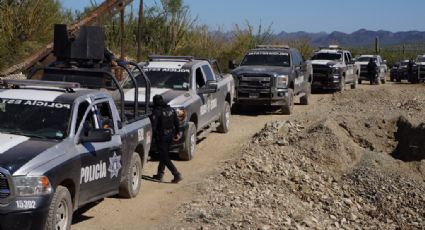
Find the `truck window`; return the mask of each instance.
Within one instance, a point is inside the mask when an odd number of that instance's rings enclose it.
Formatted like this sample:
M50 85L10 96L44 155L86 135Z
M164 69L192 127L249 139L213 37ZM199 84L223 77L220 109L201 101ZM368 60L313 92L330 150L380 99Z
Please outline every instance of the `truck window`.
M210 67L207 65L203 65L202 68L206 76L206 80L209 81L214 81L215 79L213 72L212 72Z
M203 88L201 87L205 86L205 79L203 74L201 68L197 68L196 71L196 84L197 88Z
M113 120L112 114L109 103L107 102L103 102L96 105L96 113L99 125L100 128L105 129L109 129L113 130L114 125Z
M348 63L351 61L349 57L348 53L346 53L344 54L345 62Z

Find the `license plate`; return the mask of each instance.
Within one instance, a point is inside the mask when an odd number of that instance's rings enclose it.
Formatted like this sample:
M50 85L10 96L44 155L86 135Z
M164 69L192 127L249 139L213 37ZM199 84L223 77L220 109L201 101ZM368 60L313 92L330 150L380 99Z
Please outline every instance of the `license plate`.
M259 93L250 93L249 96L249 98L259 98Z

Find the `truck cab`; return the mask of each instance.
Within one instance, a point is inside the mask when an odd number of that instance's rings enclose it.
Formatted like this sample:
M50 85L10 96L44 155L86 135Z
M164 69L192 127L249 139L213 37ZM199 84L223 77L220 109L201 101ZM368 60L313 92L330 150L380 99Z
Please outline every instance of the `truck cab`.
M135 102L132 106L124 106L124 93L112 71L110 63L104 62L103 47L92 47L89 52L79 50L86 41L90 41L89 34L102 38L102 29L97 27L81 28L80 36L71 40L65 39L65 44L70 45L64 50L55 49L54 53L61 61L46 67L35 69L27 76L29 80L2 80L0 87L0 229L16 230L37 229L71 229L73 212L86 204L114 195L130 198L136 197L140 190L142 170L146 163L151 143L152 131L148 108L138 108ZM129 73L136 87L138 86L128 66L140 68L124 61L118 61L121 69ZM149 98L149 80L145 79L145 98ZM68 34L62 34L56 30L55 42L64 37L68 38ZM78 58L69 56L70 53L79 53Z
M180 140L173 143L172 148L179 152L180 159L185 160L190 160L194 157L196 144L198 139L205 137L207 133L215 130L221 133L227 133L230 127L231 107L233 103L234 93L234 82L230 74L222 74L215 60L199 59L189 56L185 57L179 56L150 56L148 61L140 64L144 66L144 72L151 83L151 98L155 95L162 95L164 101L176 110L180 123L180 133L182 137ZM133 103L135 89L130 85L131 81L128 79L123 82L126 97L125 98L126 103ZM141 107L147 104L144 98L139 98L138 102ZM136 76L137 81L141 81L143 78ZM144 93L143 89L139 89L139 94ZM143 82L138 83L143 86Z
M386 84L386 76L388 69L386 62L380 55L360 55L356 60L355 64L357 68L359 78L358 79L358 83L361 84L363 80L370 81L368 74L368 71L367 66L371 58L377 65L378 67L378 83Z
M338 46L334 45L330 45L329 47L323 48L315 52L311 60L313 71L313 82L312 87L318 89L329 89L341 91L345 89L346 84L350 84L351 88L354 89L357 87L358 79L357 72L351 52L342 49Z
M311 67L304 59L297 49L291 48L287 46L271 45L262 45L248 51L238 67L231 62L229 68L233 69L232 74L236 83L236 103L240 106L258 105L279 106L283 114L291 114L293 109L294 101L294 97L300 97L301 104L308 104L311 90L312 74Z

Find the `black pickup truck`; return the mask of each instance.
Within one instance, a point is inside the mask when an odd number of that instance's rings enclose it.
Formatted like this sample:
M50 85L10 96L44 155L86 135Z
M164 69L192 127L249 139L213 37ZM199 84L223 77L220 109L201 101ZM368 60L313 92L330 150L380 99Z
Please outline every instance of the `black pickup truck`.
M247 106L255 104L261 105L280 106L283 114L291 114L294 103L294 97L299 96L301 104L306 105L309 103L309 98L311 90L312 74L311 67L304 59L297 49L285 46L271 45L261 45L256 48L248 51L239 67L236 68L234 61L230 63L229 68L234 69L232 73L235 80L236 96L236 101L237 105L245 105Z
M215 60L198 59L190 56L186 57L172 56L151 56L148 62L139 64L144 66L144 70L151 83L151 95L162 95L164 99L171 107L175 108L180 122L180 133L183 138L175 142L172 147L179 151L179 157L183 160L190 160L194 157L197 140L205 136L211 131L216 130L222 133L227 133L230 127L231 109L234 96L234 81L230 74L222 74ZM123 83L126 94L126 102L131 104L134 99L134 89L129 78ZM147 101L143 98L139 98L139 106L145 106ZM136 77L140 85L144 84L142 78ZM140 87L139 94L144 93L144 89Z
M55 56L62 61L51 66L33 71L27 78L39 80L3 80L0 85L0 230L13 230L70 229L74 211L86 204L116 194L129 198L136 196L140 190L142 169L146 162L151 143L152 131L147 108L138 108L136 103L125 108L123 90L103 59L103 47L91 47L89 52L78 50L75 43L87 45L84 40L90 40L91 36L102 37L103 28L93 27L82 28L79 37L71 40L65 35L57 37L60 33L55 34L55 42L62 40L70 45L63 50L55 45ZM118 90L121 96L119 101L114 100L109 90ZM149 99L149 80L145 79L145 97ZM131 63L119 62L123 70L131 74L128 65ZM77 59L68 55L75 52L82 54ZM138 88L133 75L131 77ZM103 39L96 44L102 44Z

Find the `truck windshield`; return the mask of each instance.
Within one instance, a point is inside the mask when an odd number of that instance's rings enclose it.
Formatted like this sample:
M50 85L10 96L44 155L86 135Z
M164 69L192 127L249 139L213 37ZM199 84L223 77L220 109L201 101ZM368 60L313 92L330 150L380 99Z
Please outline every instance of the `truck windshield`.
M425 62L425 56L423 57L418 57L416 61L419 62Z
M290 58L288 53L284 52L253 52L246 55L241 63L241 66L250 66L257 65L272 66L276 66L289 67L290 65Z
M360 57L356 60L359 62L369 62L369 61L371 58L371 57ZM376 58L372 58L373 60L374 61L376 61Z
M342 56L341 54L337 53L316 53L312 58L312 60L341 60Z
M68 123L71 109L71 105L69 104L31 100L10 99L0 98L0 132L45 139L64 139L68 133Z
M151 83L151 87L156 88L163 88L177 90L188 90L190 86L190 70L186 69L144 69L145 72ZM145 87L145 83L143 79L140 75L136 75L136 79L139 87ZM131 81L127 81L124 88L133 88L133 85Z

